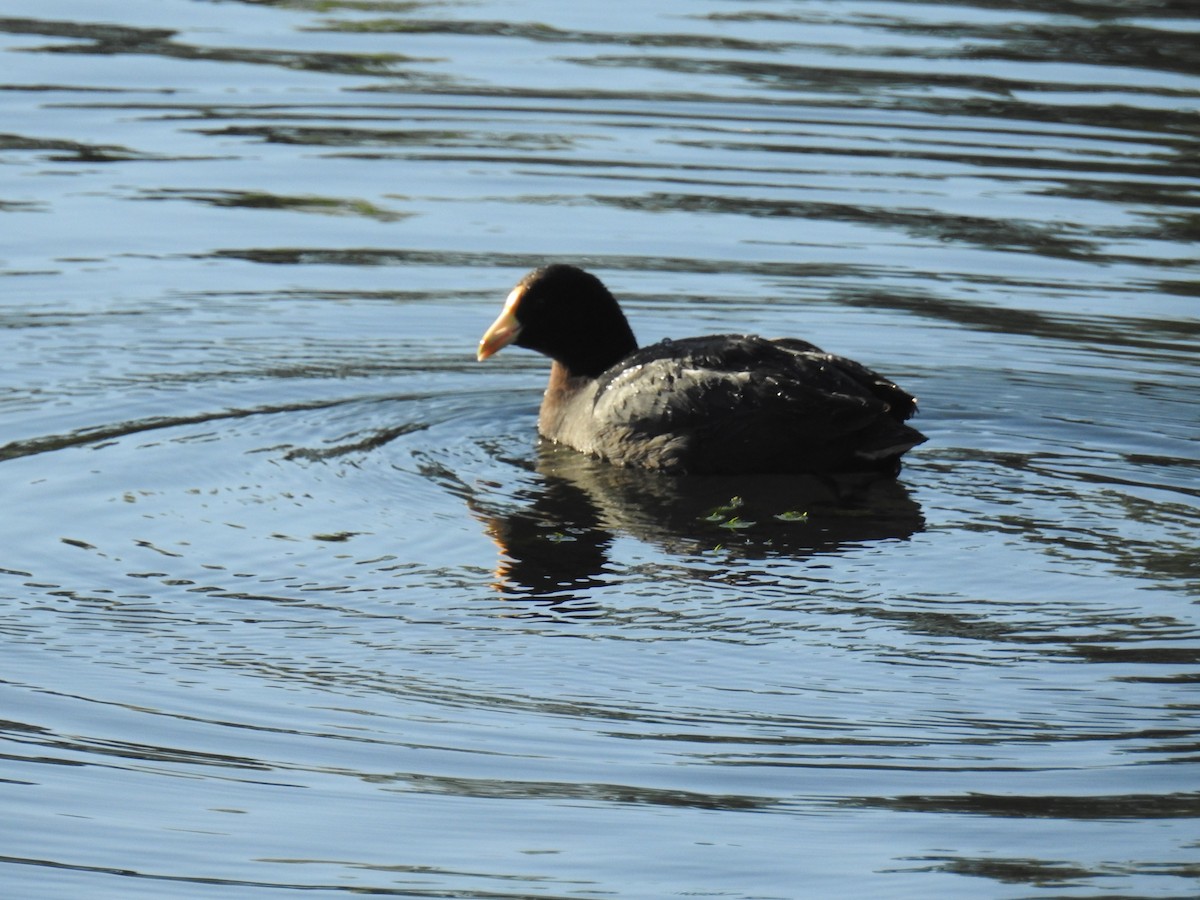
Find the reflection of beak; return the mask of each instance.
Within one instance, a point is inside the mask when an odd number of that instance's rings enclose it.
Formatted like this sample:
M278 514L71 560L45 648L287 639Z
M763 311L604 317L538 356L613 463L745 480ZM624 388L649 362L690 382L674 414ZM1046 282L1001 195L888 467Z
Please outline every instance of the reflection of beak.
M477 353L477 359L483 361L514 341L518 336L522 327L515 315L516 307L522 292L518 287L508 297L502 312L481 338Z
M494 580L489 586L498 593L504 593L509 581L509 576L511 568L511 557L507 546L504 540L504 532L499 520L488 518L477 513L476 518L483 523L485 532L499 550L500 557L493 571Z

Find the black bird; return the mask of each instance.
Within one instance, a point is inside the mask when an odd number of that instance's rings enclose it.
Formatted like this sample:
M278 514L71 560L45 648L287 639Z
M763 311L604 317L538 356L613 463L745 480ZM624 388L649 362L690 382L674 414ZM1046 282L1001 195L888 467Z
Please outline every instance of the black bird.
M897 474L901 455L927 438L904 422L916 412L916 398L856 361L826 353L803 340L728 334L665 341L640 349L618 302L597 277L574 266L555 264L531 271L510 291L502 312L480 341L477 358L484 360L511 343L537 351L554 360L537 425L542 436L621 466L642 467L677 474L722 474L875 471Z

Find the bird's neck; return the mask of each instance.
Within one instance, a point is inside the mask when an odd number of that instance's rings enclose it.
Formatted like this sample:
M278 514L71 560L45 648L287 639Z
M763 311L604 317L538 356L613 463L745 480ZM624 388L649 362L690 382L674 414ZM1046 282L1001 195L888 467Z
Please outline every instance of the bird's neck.
M571 409L571 401L582 393L595 386L594 378L582 375L572 375L568 367L556 360L552 362L548 385L545 391L539 414L539 433L554 440L563 440L564 423Z
M562 369L559 379L580 378L595 378L637 349L637 341L627 323L623 319L607 332L589 335L587 340L579 342L572 346L570 355L554 356L551 379L555 379L554 368Z
M575 375L564 363L554 360L551 366L549 381L546 390L546 397L568 395L577 392L582 385L591 379L586 375Z

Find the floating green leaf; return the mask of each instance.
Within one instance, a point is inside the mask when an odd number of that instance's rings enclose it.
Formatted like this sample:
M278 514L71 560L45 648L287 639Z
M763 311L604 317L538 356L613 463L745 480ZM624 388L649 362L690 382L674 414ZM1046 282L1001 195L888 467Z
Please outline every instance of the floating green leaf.
M752 521L744 520L736 516L719 525L719 527L734 530L741 530L753 527L756 523Z
M774 518L783 522L804 522L808 520L808 513L805 511L796 511L786 511L775 515Z

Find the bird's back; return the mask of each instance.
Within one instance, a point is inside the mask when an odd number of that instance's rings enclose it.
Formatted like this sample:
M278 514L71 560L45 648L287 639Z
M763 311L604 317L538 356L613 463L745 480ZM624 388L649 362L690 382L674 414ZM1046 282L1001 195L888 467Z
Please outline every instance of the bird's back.
M859 363L826 353L805 341L740 335L717 335L660 343L635 351L596 379L591 397L590 427L593 446L585 448L616 463L698 474L721 473L896 469L900 455L925 438L903 422L916 411L915 398Z

